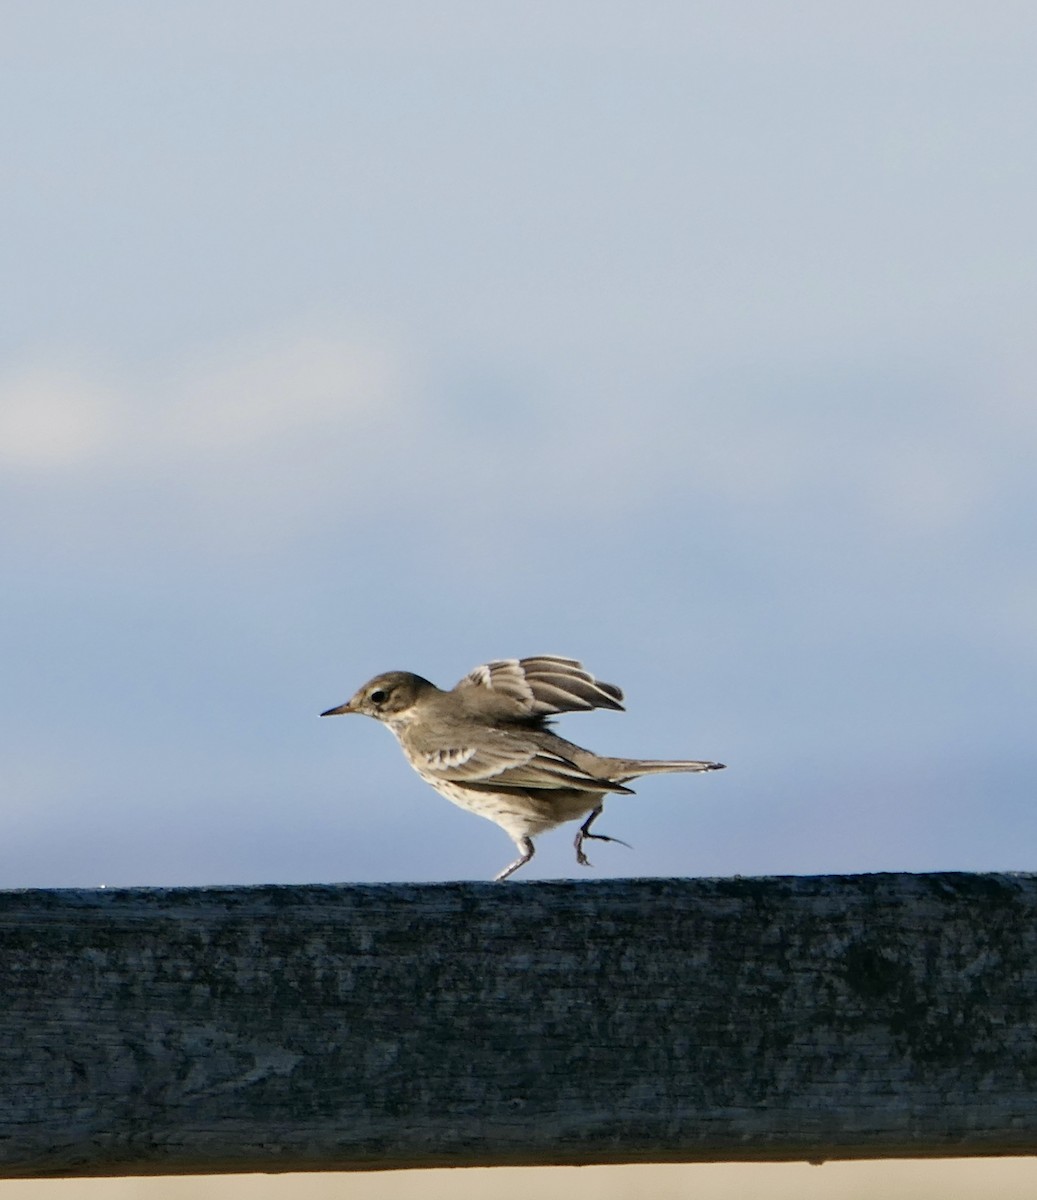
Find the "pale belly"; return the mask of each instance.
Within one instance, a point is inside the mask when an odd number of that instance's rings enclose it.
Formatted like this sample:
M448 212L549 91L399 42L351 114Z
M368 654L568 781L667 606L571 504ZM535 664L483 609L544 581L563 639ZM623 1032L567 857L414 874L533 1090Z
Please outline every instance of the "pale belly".
M476 791L462 786L429 779L423 775L434 789L457 806L492 821L501 827L515 840L536 835L563 823L584 818L602 804L603 798L600 794L571 790L557 790L517 794Z

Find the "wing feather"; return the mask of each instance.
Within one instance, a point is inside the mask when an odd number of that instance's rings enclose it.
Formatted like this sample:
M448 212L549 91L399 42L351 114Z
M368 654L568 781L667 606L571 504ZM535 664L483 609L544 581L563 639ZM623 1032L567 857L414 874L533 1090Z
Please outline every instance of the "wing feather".
M539 721L551 715L572 711L586 711L596 708L622 709L622 690L617 686L596 680L578 660L548 655L520 659L495 660L474 669L455 686L454 692L468 707L493 720Z
M451 783L490 789L494 787L542 790L577 790L604 793L630 791L621 784L593 777L568 759L545 750L504 744L479 746L460 746L418 754L415 764L420 774L434 786L438 783Z

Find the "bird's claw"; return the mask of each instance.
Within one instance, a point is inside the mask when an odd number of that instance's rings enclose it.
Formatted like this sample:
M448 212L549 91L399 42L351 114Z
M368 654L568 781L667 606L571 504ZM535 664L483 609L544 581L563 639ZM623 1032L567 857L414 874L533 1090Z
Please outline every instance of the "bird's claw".
M587 832L581 828L574 841L577 863L582 866L590 867L594 866L587 857L583 850L583 841L588 840L595 840L616 843L631 849L630 844L615 837Z

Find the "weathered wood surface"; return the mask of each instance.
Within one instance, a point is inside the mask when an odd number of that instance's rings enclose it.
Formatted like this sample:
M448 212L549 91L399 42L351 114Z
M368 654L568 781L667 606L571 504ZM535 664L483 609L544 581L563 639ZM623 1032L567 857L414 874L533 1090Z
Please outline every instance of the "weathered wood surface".
M1037 1149L1037 876L944 874L533 883L4 892L0 902L0 1175L176 1173L478 1165L1035 1153Z

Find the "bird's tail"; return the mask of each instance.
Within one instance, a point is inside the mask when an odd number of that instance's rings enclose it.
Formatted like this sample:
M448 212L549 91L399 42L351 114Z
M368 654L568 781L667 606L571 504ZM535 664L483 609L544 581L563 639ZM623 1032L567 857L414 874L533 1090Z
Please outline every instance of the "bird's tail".
M607 771L608 778L621 783L649 774L677 772L703 772L724 769L725 764L709 761L675 760L651 760L611 759Z

